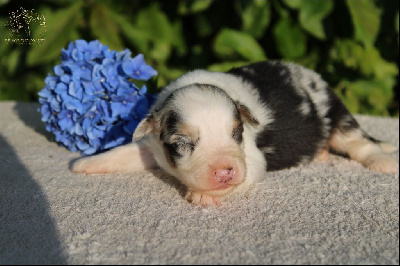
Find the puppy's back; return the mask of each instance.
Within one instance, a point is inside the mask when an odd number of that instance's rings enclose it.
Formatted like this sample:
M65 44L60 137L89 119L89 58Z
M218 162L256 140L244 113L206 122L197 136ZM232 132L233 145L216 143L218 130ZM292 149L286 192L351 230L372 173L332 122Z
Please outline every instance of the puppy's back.
M327 84L319 75L312 71L292 63L287 63L275 61L265 61L230 70L229 73L251 84L258 92L262 103L267 106L272 116L272 120L257 136L257 147L264 153L267 163L267 170L271 171L285 168L308 162L313 158L324 148L331 133L334 121L335 112L332 112L332 107L340 111L340 117L348 113L345 107L329 88Z

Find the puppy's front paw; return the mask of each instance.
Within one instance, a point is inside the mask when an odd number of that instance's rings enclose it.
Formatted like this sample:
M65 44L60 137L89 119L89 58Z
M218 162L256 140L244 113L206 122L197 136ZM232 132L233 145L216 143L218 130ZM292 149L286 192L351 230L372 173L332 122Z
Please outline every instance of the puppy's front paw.
M99 171L100 165L96 163L96 161L89 157L90 158L83 158L79 159L73 163L71 167L71 171L75 173L84 173L89 174L98 173Z
M396 160L392 157L388 155L384 154L374 154L366 159L365 162L365 166L372 170L385 173L397 173L398 169L398 165Z
M84 158L82 159L78 159L77 161L73 162L71 167L71 171L75 173L81 173L85 172L85 161L88 160Z
M194 205L207 206L217 206L221 204L222 198L217 196L212 196L200 193L201 192L188 191L185 196L185 200L186 199Z

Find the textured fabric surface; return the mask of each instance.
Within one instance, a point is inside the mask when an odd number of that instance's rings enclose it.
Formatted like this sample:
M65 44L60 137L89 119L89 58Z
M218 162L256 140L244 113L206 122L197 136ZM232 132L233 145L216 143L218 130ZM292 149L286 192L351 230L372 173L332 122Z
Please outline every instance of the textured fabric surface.
M98 174L94 175L74 174L69 170L70 161L81 156L77 153L73 153L55 143L51 135L46 132L37 112L38 105L30 103L0 102L0 264L229 264L399 264L399 174L382 174L370 171L356 162L332 154L328 162L313 162L308 165L265 174L265 179L244 194L232 197L218 207L194 207L184 200L184 188L160 171L139 173ZM362 127L374 137L399 145L399 119L362 116L356 116ZM394 154L398 161L399 153Z

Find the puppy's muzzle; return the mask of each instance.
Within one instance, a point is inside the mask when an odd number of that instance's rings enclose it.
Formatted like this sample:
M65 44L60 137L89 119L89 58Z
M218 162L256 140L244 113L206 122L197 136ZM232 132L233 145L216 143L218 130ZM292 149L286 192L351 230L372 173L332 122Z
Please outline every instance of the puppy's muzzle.
M237 158L228 156L220 156L215 159L213 163L209 165L209 182L211 186L217 189L221 189L225 188L229 186L234 186L239 184L243 181L239 172L243 171L240 166L240 163Z
M232 167L230 167L226 169L217 169L214 173L216 181L222 183L226 183L234 179L235 178L236 170Z

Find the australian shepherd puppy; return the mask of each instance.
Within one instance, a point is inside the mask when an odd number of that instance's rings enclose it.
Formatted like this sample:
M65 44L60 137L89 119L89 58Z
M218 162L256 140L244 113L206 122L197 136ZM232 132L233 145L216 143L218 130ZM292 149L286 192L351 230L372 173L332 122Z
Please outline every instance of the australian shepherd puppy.
M87 157L76 161L71 168L73 172L96 173L107 173L121 171L141 171L159 166L187 186L186 198L195 205L218 205L224 197L235 191L239 191L266 177L266 171L274 171L309 162L315 158L326 159L330 150L345 155L371 169L379 172L394 173L398 171L397 161L388 154L397 148L373 139L360 129L359 125L340 100L317 73L295 64L276 61L265 61L233 69L225 73L197 70L187 73L171 83L163 89L147 117L139 124L133 135L133 142L96 156Z

